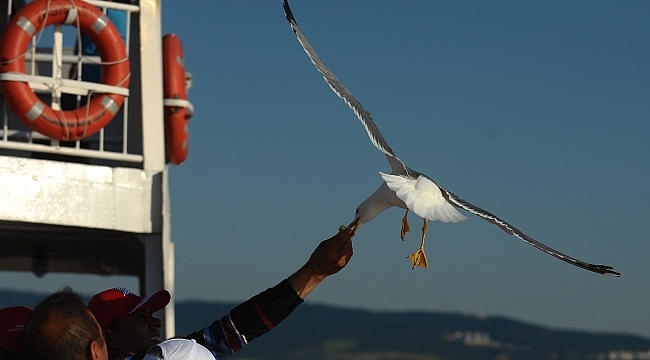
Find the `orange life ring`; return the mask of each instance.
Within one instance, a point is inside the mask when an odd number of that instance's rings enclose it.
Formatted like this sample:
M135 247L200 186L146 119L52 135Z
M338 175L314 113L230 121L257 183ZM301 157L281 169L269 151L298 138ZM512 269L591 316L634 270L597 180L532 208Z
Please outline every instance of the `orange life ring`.
M177 165L183 163L187 157L189 141L188 121L192 114L188 109L192 106L187 100L187 90L185 82L185 73L184 58L181 40L174 34L168 34L163 37L162 49L163 47L163 76L165 133L165 152L167 161Z
M0 74L8 73L25 75L25 63L24 56L35 33L48 25L59 24L75 25L78 21L81 31L90 38L97 48L103 63L101 83L128 89L130 73L127 53L119 32L113 23L97 8L83 1L77 0L34 0L23 7L12 18L7 26L0 42ZM93 97L88 103L75 110L55 110L41 101L29 86L27 81L1 80L0 88L13 111L28 127L51 138L63 140L76 140L94 134L109 123L122 106L125 96L111 93L103 93Z

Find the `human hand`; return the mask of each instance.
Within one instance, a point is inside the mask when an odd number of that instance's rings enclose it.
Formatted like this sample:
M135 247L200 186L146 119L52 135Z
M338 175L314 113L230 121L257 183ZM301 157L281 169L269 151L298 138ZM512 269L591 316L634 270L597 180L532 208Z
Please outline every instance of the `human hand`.
M305 266L309 267L315 276L321 276L324 278L338 272L346 266L353 254L352 240L353 234L353 230L349 228L344 228L340 232L334 236L326 240L322 241L314 251Z
M353 253L352 240L354 233L352 229L347 228L340 231L334 236L321 242L314 251L305 265L287 279L299 296L304 299L314 288L328 276L337 273L347 265Z
M324 278L330 275L335 274L346 266L352 256L352 241L353 231L347 228L342 230L337 234L326 240L321 241L309 258L305 266L310 268L314 276L321 276Z

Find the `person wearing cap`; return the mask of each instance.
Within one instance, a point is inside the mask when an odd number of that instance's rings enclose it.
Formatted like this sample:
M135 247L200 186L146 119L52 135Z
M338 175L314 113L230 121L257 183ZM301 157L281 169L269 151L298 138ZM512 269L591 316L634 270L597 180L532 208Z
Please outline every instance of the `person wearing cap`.
M21 336L22 336L24 325L28 317L33 312L31 308L20 306L13 306L1 309L0 310L0 360L22 360Z
M144 297L139 296L124 288L113 288L101 292L93 296L88 303L87 307L94 315L103 331L103 336L107 343L110 359L122 358L141 353L160 342L160 328L162 324L161 320L151 315L164 308L170 301L170 293L165 290L158 290Z
M83 303L81 296L68 287L64 287L63 289L47 297L38 304L28 318L24 326L22 337L22 352L25 360L42 360L46 359L69 360L108 360L108 353L99 324Z
M211 352L201 345L197 343L194 339L170 339L150 348L145 355L144 360L215 360L215 359Z
M296 307L302 303L307 295L327 277L338 272L346 266L353 254L352 241L353 231L345 228L332 238L322 241L314 251L307 262L296 272L276 285L256 295L234 308L225 316L202 329L185 336L208 349L214 358L221 360L225 359L236 352L251 341L271 330L289 315ZM170 294L165 290L156 291L144 297L140 297L123 288L117 288L103 291L92 297L87 307L96 317L102 329L108 348L110 360L128 357L138 360L143 358L147 350L161 341L160 334L161 320L151 314L165 307L170 299Z

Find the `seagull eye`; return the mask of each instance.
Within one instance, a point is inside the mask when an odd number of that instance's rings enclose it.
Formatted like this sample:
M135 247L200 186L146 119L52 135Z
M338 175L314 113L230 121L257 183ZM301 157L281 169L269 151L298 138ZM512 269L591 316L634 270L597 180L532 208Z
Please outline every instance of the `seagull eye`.
M355 214L358 214L359 213L359 209L358 208L355 210Z

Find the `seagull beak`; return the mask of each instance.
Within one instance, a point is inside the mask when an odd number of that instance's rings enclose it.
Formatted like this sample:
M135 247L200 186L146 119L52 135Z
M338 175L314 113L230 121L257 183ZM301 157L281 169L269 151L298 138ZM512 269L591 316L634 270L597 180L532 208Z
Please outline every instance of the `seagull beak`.
M350 235L354 236L356 232L356 230L361 226L359 223L359 219L361 218L356 218L354 221L347 226L341 225L338 230L339 232L343 231L347 229L351 229L352 230L352 234Z
M352 229L352 235L354 235L355 234L357 229L361 226L359 223L359 221L360 217L357 217L349 226L348 224L348 228Z

